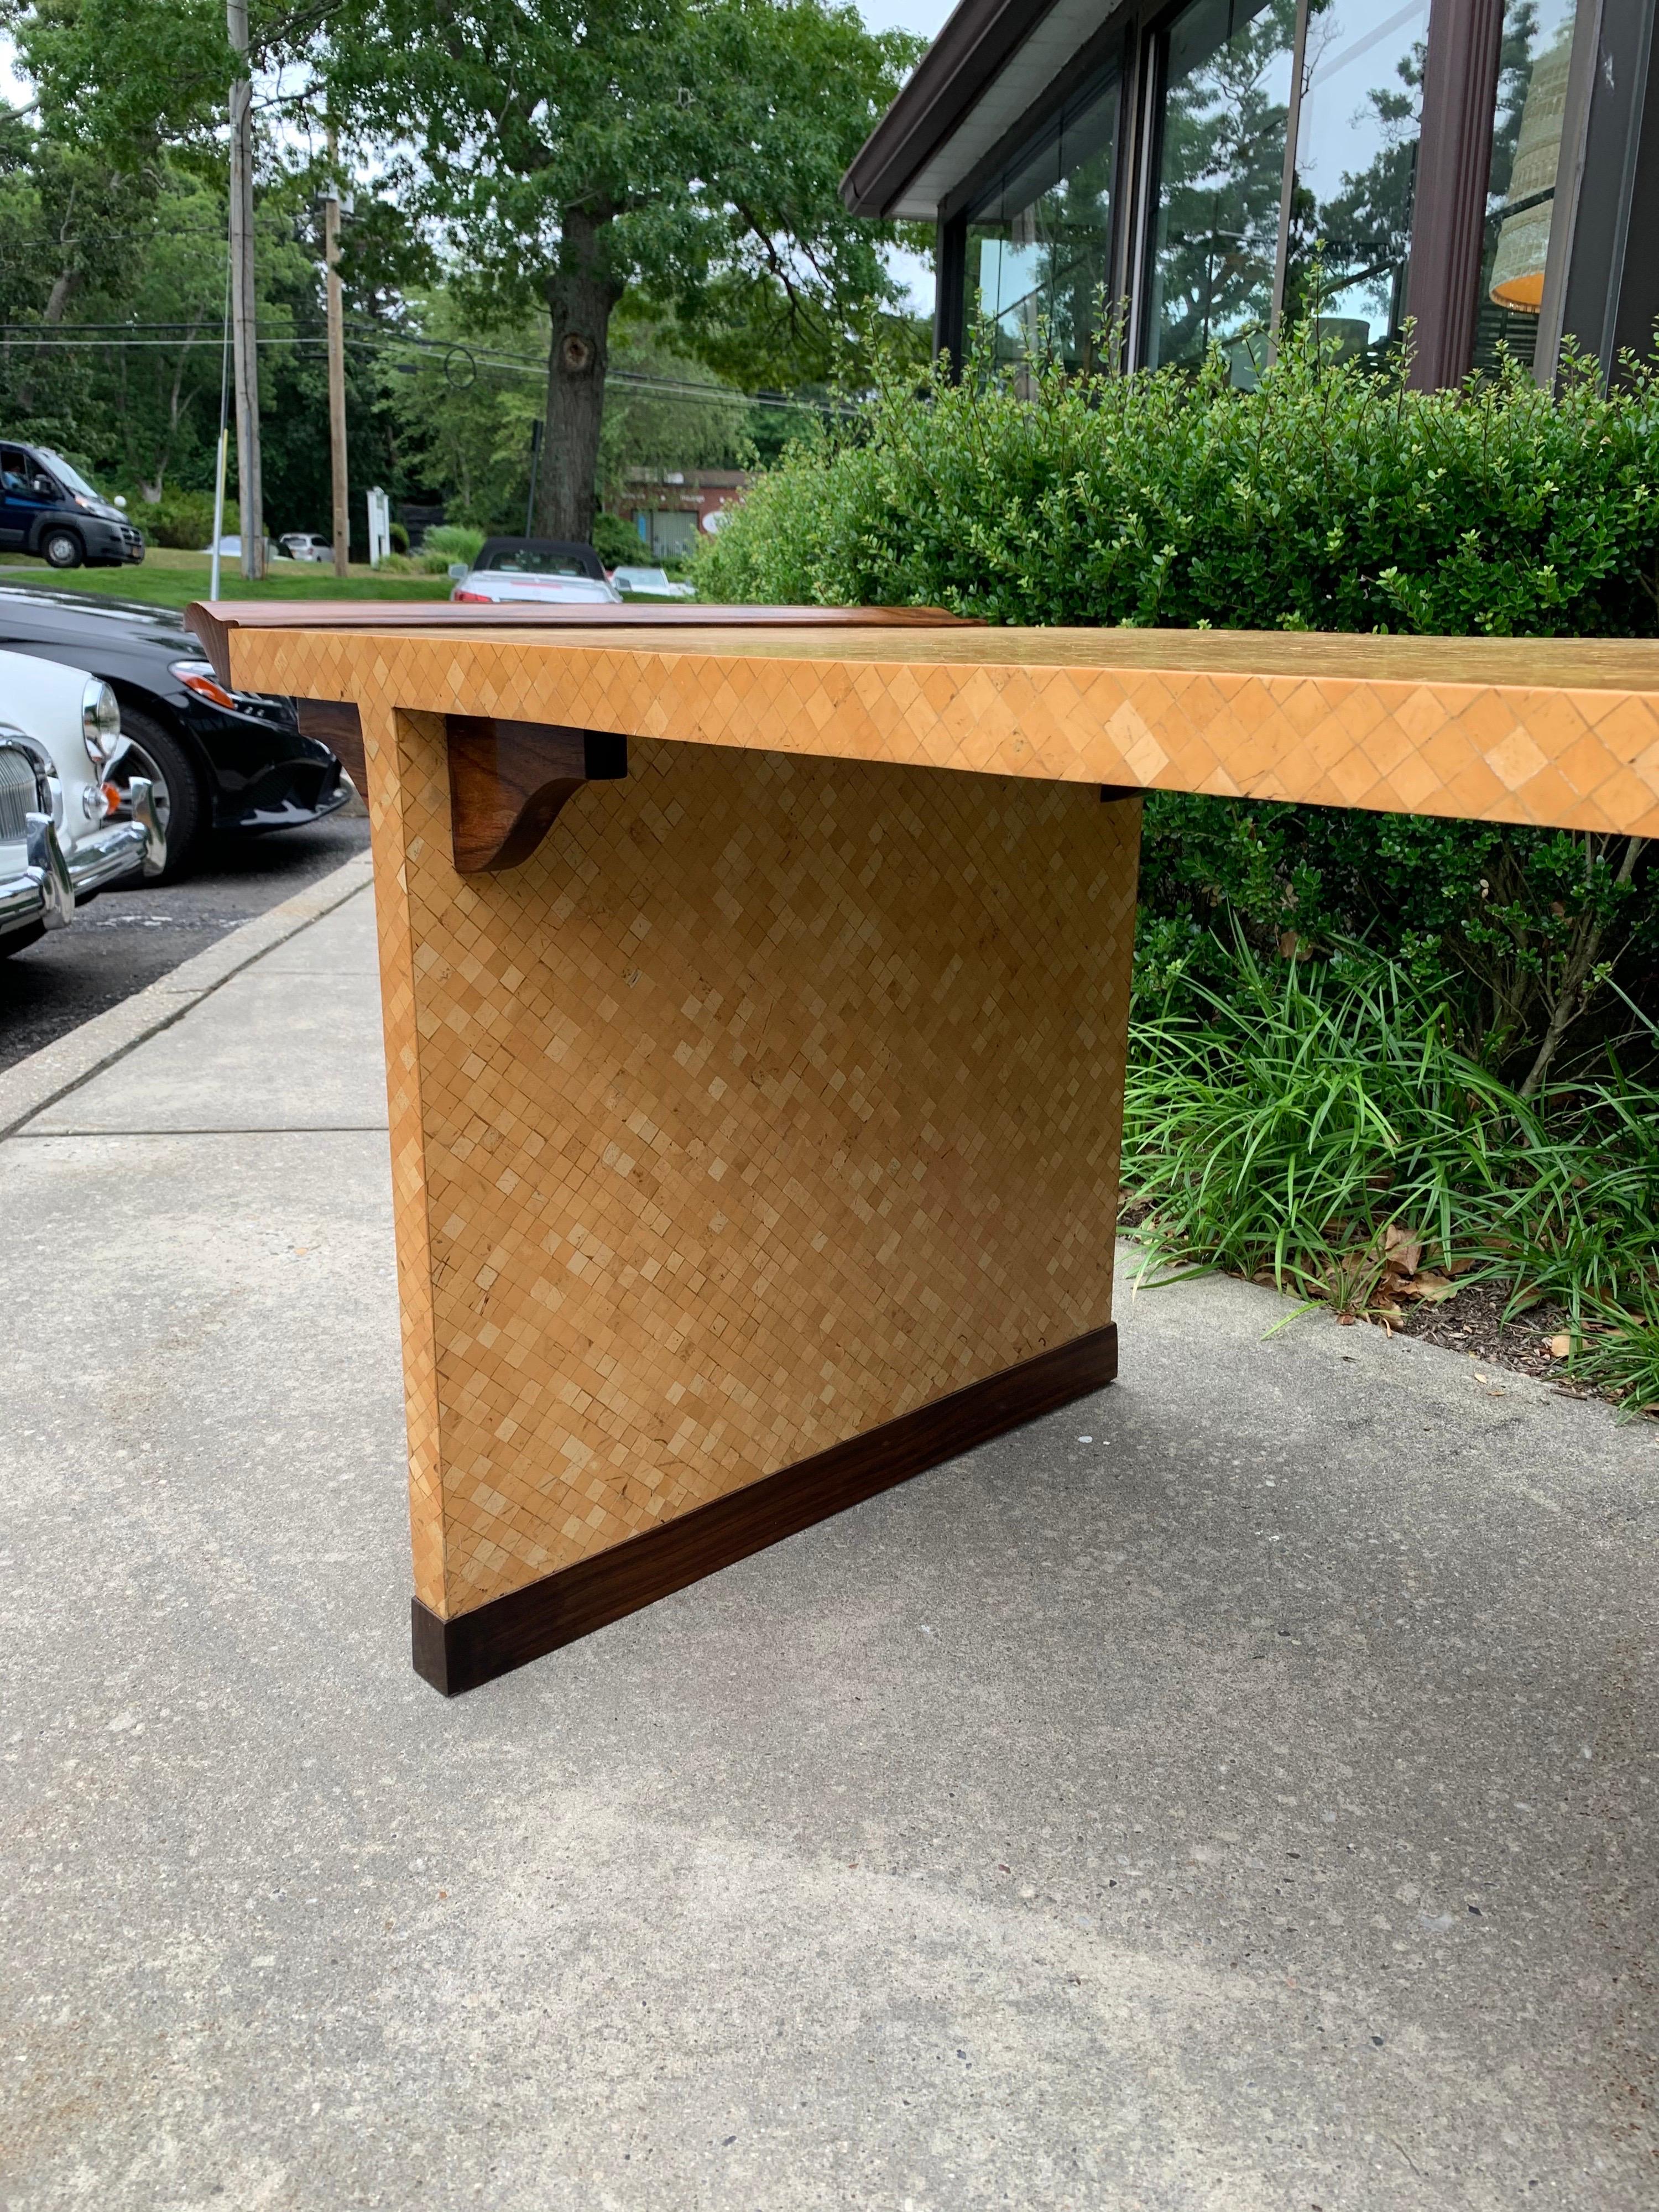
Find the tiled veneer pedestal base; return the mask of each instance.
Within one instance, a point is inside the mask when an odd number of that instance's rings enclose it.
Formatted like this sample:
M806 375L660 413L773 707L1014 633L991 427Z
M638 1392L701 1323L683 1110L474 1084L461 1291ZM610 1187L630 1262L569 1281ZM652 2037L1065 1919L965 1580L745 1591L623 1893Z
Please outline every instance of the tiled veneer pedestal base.
M585 785L523 866L465 879L452 866L443 718L404 713L374 789L377 881L404 890L380 905L410 1419L418 1660L452 1690L574 1635L988 1434L1109 1378L1113 1210L1140 807L1086 787L633 740L626 777ZM1018 1368L976 1424L969 1404L917 1421L921 1411ZM743 1516L709 1511L771 1476Z

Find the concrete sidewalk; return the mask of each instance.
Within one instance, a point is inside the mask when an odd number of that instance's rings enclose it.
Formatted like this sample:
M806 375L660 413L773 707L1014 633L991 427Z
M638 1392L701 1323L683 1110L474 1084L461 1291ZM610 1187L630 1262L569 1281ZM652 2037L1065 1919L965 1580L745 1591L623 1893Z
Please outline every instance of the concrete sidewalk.
M1268 1292L1213 1279L1121 1301L1122 1382L1094 1401L999 1442L452 1705L410 1672L401 1407L370 896L362 891L270 951L0 1145L9 1355L0 1536L0 2205L116 2208L504 2207L540 2212L1018 2208L1650 2207L1655 2200L1658 1734L1653 1614L1659 1434L1441 1351L1310 1318L1264 1339L1285 1310Z

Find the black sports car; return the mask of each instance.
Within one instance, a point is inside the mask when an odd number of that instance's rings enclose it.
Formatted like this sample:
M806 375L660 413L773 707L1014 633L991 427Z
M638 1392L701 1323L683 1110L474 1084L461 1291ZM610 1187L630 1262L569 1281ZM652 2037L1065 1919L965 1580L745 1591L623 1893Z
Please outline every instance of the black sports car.
M179 616L167 610L54 589L0 584L0 647L84 669L110 683L120 703L123 731L130 742L114 780L135 774L149 777L169 853L164 881L186 871L198 841L210 830L251 834L313 822L344 805L353 789L336 754L319 739L301 734L291 700L228 690Z

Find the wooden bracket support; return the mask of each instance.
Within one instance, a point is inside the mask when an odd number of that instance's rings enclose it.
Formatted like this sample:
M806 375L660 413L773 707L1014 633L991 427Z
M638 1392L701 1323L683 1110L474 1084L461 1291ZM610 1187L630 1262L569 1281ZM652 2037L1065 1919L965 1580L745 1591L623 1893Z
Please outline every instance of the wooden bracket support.
M627 739L615 733L452 713L446 716L454 866L461 875L492 872L516 866L533 854L567 800L587 781L622 779L628 773Z
M623 779L628 773L627 743L623 736L560 726L453 714L446 715L454 866L460 874L490 872L518 866L535 851L568 799L586 781ZM360 711L352 702L300 698L295 702L301 733L325 743L337 753L362 796L368 797Z

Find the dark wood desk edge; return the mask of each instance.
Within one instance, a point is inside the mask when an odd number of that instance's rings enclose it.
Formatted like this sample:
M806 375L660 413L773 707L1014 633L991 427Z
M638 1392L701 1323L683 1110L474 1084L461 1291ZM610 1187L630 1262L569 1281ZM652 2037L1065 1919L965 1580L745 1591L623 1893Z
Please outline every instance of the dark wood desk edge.
M447 1620L412 1599L412 1656L416 1672L448 1697L475 1688L994 1437L1072 1402L1114 1381L1117 1370L1116 1325L1108 1324L772 1474L598 1555Z
M843 608L685 604L546 607L510 603L494 605L415 601L368 601L194 602L185 609L185 622L201 643L222 684L231 685L229 636L236 629L349 629L374 633L432 629L647 628L981 628L984 624L939 609L902 607Z

